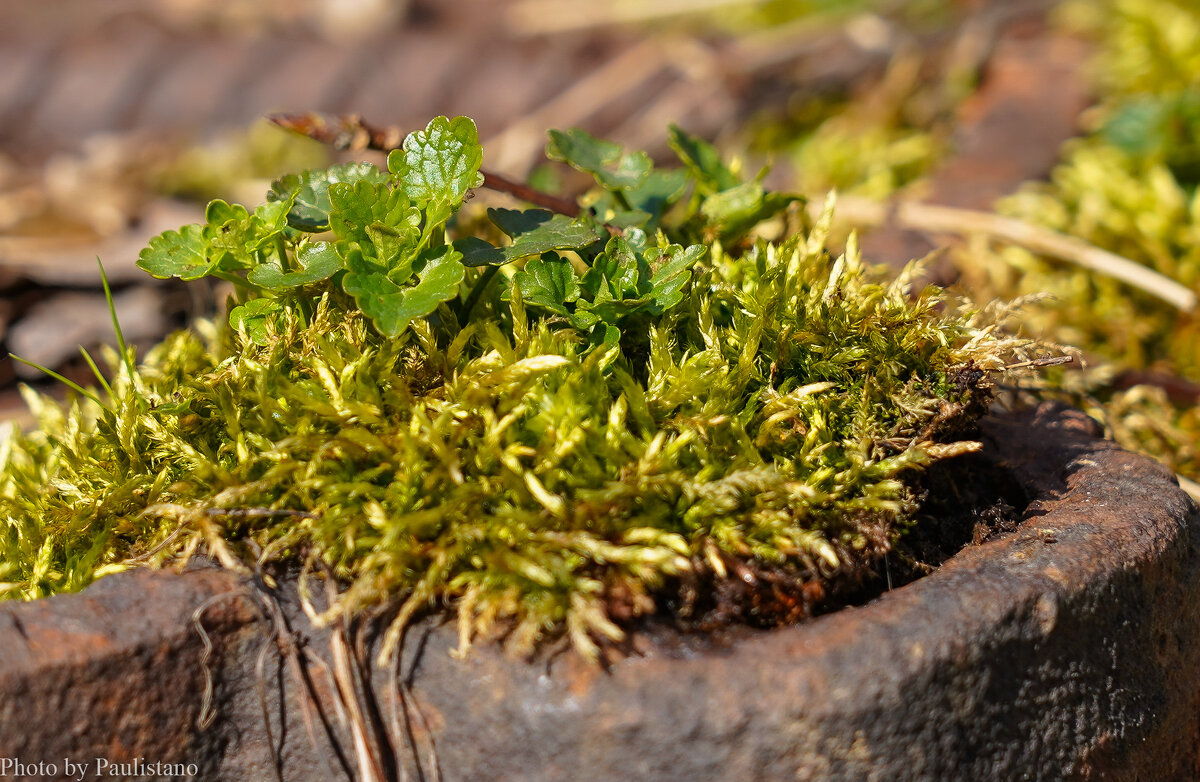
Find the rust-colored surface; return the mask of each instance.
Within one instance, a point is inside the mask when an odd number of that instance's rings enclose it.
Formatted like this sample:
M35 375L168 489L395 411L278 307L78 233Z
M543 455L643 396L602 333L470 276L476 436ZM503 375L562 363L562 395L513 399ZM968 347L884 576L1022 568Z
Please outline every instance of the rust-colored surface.
M1017 533L962 552L932 575L868 603L774 632L738 631L720 639L680 635L661 627L642 628L633 639L634 654L601 671L563 653L532 662L512 659L493 646L480 645L464 660L454 658L455 628L427 620L409 632L403 666L409 709L390 742L409 779L438 779L432 755L444 780L659 780L1200 779L1200 512L1163 467L1097 438L1098 426L1080 413L1050 406L986 421L987 449L1014 471L1034 501ZM235 583L230 576L202 571L181 576L139 573L107 578L83 594L0 610L0 751L27 759L105 753L196 762L207 779L270 779L273 775L258 693L261 680L285 780L326 780L342 774L329 740L318 725L314 751L295 697L298 689L269 654L262 679L254 666L264 633L245 601L230 598L207 611L205 624L218 642L216 723L205 732L195 726L203 683L189 615L197 604ZM394 672L374 668L372 684L387 723ZM330 682L312 665L314 686L328 707ZM310 649L326 650L325 634L301 627ZM340 727L333 734L349 750Z
M85 592L26 604L8 603L0 607L0 764L8 757L24 764L56 764L58 774L16 774L0 765L1 778L67 778L64 758L87 764L88 773L95 775L97 758L116 764L136 761L197 764L203 779L215 773L222 747L195 727L201 707L205 676L199 663L202 643L191 622L192 612L208 598L240 588L237 579L225 572L207 568L179 576L141 571L101 580ZM219 649L256 616L237 598L214 603L203 616Z

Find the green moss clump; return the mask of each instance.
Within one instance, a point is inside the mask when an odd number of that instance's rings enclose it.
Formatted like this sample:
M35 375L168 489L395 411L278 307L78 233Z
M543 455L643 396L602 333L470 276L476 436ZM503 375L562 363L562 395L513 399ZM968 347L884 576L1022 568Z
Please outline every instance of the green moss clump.
M831 209L816 228L773 245L743 237L734 251L714 243L679 279L667 233L644 241L636 228L623 233L638 249L645 292L622 300L570 266L591 257L592 270L633 258L619 242L544 253L506 267L467 268L454 296L392 335L342 287L348 271L277 291L251 291L230 304L245 311L270 300L269 317L182 331L151 351L138 369L114 356L116 375L105 398L79 399L67 408L31 395L41 427L11 436L0 455L0 573L9 597L31 598L84 587L97 576L137 565L182 562L202 550L231 567L288 560L331 571L344 586L328 615L403 600L396 630L427 605L454 606L465 647L473 637L504 626L515 649L526 650L546 634L566 632L578 650L594 656L597 640L621 638L620 622L670 606L687 614L689 601L670 597L770 572L769 598L745 607L751 621L787 621L805 615L818 594L861 579L911 522L917 468L978 447L959 434L990 398L985 374L1023 356L1026 342L999 335L996 311L972 314L933 289L912 295L913 270L888 283L865 271L853 242L838 259L823 250ZM361 185L333 188L333 226L356 237L337 246L351 260L395 243L368 209L363 224L345 225L359 205L337 212L338 200ZM416 230L412 242L432 242L427 268L448 257L449 238ZM579 289L557 302L529 298L575 279ZM267 243L261 263L295 260L292 250ZM705 203L700 197L675 224L692 231ZM395 194L411 184L404 170L379 187ZM431 199L418 226L445 212ZM616 186L626 207L635 199L624 180ZM616 302L625 315L597 324ZM310 240L290 232L301 258Z

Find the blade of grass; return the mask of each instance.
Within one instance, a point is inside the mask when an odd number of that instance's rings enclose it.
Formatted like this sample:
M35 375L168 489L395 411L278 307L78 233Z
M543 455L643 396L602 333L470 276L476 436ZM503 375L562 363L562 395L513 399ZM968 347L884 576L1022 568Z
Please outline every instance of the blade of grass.
M79 348L81 354L93 373L97 380L104 389L110 399L115 398L112 388L86 349L81 345Z
M112 412L110 407L102 402L98 396L73 381L58 373L44 366L9 353L10 358L21 363L36 369L58 380L77 392L91 400L106 410Z
M106 301L109 311L122 360L126 367L131 381L136 377L135 369L116 312L114 300L104 267L97 255L97 260ZM111 396L112 392L107 383L101 380Z

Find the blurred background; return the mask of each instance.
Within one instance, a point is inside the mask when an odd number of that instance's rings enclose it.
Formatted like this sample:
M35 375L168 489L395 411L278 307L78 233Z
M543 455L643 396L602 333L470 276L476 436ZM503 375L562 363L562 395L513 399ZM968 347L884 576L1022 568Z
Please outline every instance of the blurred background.
M842 226L862 229L867 259L895 265L945 247L930 275L981 300L1050 293L1057 303L1033 305L1026 322L1032 334L1079 344L1097 370L1053 383L1109 416L1110 430L1188 473L1196 468L1197 327L1186 307L987 229L979 215L998 215L1114 252L1194 291L1200 277L1199 148L1191 129L1200 129L1200 25L1194 4L1180 0L590 0L225 0L58 0L52 3L0 2L0 349L0 419L23 419L19 381L54 391L39 372L6 358L10 352L85 382L91 377L77 349L110 341L111 329L96 260L103 260L126 336L144 346L214 306L211 290L150 279L135 267L138 251L158 232L200 219L211 197L257 205L274 177L345 156L265 122L266 113L316 111L358 115L372 124L416 130L437 114L473 116L484 140L485 168L569 194L574 184L563 172L537 166L547 128L577 126L663 157L668 122L711 140L751 172L768 165L767 186L804 193L818 203L832 187L843 195ZM955 207L949 223L906 219L903 203Z

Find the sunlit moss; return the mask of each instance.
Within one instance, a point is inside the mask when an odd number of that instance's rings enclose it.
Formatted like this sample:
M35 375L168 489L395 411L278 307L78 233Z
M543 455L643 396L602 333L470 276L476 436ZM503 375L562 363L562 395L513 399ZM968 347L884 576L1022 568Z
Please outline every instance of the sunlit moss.
M853 244L836 260L823 250L824 227L774 246L760 242L737 258L713 246L682 304L618 344L592 346L559 319L528 316L517 290L494 285L468 326L443 332L421 319L398 339L384 339L339 291L322 293L308 327L290 310L261 346L242 332L207 327L178 333L150 352L134 378L121 367L105 408L84 400L66 408L31 395L41 426L7 441L0 476L0 566L7 596L30 598L84 587L98 575L140 564L176 563L202 549L231 567L260 560L322 561L345 584L334 610L355 611L396 599L405 600L400 622L431 603L456 605L464 644L497 626L508 627L514 648L527 649L546 633L565 632L585 654L622 633L616 621L655 611L664 586L684 578L704 585L733 578L744 562L789 573L794 587L858 578L912 520L914 470L975 446L956 441L956 425L978 414L989 392L973 370L997 370L1028 346L995 332L995 314L973 315L931 289L913 297L906 276L889 283L865 272Z

